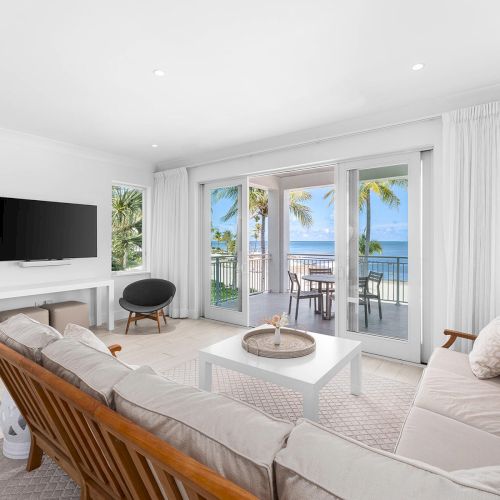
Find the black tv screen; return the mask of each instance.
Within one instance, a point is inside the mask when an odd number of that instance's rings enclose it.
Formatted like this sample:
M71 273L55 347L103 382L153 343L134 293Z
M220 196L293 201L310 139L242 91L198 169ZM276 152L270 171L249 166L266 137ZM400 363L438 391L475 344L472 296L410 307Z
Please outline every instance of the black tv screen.
M74 258L97 257L97 206L87 205L0 197L0 261L61 259Z

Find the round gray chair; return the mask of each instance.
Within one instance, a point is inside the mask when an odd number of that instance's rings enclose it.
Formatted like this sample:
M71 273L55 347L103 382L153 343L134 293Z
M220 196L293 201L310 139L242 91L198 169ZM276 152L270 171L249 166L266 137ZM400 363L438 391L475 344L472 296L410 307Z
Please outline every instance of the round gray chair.
M123 297L119 299L119 305L129 312L126 330L127 335L129 327L133 321L137 326L137 320L148 319L156 321L158 326L158 333L160 333L160 316L163 317L165 324L167 323L163 308L170 304L174 297L176 290L175 285L167 280L159 279L143 279L130 284L123 290Z

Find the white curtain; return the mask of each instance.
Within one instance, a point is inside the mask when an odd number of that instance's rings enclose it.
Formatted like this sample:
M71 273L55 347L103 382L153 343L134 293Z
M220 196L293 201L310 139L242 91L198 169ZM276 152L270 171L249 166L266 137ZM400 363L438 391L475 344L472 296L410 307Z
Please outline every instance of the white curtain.
M172 282L176 287L176 294L169 308L169 315L173 318L183 318L188 317L188 177L186 168L163 171L155 174L154 181L152 225L151 271L152 277L164 279Z
M447 327L477 334L491 319L500 314L500 103L495 102L454 111L443 115L443 203L445 230ZM455 349L467 353L470 349L470 342L465 340L456 344Z

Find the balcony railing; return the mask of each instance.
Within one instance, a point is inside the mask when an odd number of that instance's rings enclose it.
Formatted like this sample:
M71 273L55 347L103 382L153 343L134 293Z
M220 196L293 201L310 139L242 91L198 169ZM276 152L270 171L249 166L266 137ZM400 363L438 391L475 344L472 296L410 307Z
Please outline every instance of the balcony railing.
M397 303L407 303L408 269L408 258L401 256L370 256L368 260L368 270L383 273L383 278L381 284L381 290L382 300ZM237 267L237 257L233 255L220 254L213 254L211 268L211 283L212 287L211 300L214 305L238 298L239 281ZM248 265L248 277L250 296L269 291L269 268L271 260L271 254L250 254ZM287 269L298 274L299 278L310 273L310 268L330 268L335 274L335 255L287 254ZM359 256L359 270L366 269L366 257ZM304 282L304 286L308 287L309 283Z
M381 298L386 301L398 303L407 303L408 269L408 258L401 256L369 256L367 270L383 273L383 278L381 284ZM288 254L288 270L296 273L299 278L310 273L310 268L322 268L330 269L335 273L335 255L295 254ZM366 269L366 257L359 255L359 261L360 275L362 269ZM309 286L309 283L304 285Z
M211 303L215 305L231 300L237 299L238 295L238 286L237 256L221 254L222 255L212 255L211 268ZM249 290L251 295L265 292L269 290L269 263L271 259L270 254L259 255L253 254L249 256L248 271Z

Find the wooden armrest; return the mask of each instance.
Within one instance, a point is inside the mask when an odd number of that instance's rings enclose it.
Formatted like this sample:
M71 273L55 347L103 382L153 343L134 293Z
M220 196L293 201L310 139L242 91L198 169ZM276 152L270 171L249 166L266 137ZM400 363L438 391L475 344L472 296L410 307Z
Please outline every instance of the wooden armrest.
M110 346L108 346L108 348L112 355L116 357L116 353L122 350L122 346L119 344L114 344Z
M462 338L473 341L478 337L475 335L458 331L454 330L446 329L444 331L444 335L446 335L450 337L442 346L444 348L448 348L452 346L456 340L458 338Z

